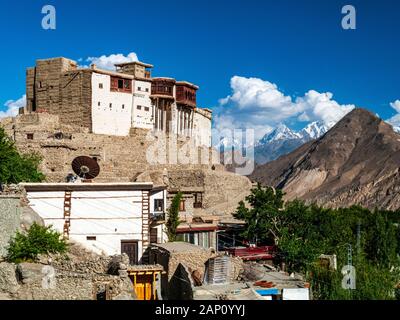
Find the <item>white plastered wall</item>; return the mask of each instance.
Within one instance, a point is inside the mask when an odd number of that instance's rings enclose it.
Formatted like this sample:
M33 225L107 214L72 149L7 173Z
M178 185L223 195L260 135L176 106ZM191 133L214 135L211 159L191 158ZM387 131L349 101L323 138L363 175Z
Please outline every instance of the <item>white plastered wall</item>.
M147 81L133 80L133 95L132 118L132 127L148 129L152 129L154 121L153 112L153 108L152 103L150 98L151 90L151 83ZM140 106L140 109L137 107ZM145 109L148 108L148 110Z
M90 250L100 254L112 255L121 253L121 240L138 240L138 260L140 260L142 253L142 216L141 191L72 191L71 210L71 225L69 238L78 242ZM54 228L62 234L64 222L64 192L28 192L29 206L44 219L46 225L53 225ZM97 240L87 240L87 236L95 236Z
M128 136L131 127L132 111L132 101L133 97L131 93L117 92L111 92L110 88L111 84L110 76L93 72L92 75L92 133L122 136ZM100 88L100 84L102 84L102 88Z

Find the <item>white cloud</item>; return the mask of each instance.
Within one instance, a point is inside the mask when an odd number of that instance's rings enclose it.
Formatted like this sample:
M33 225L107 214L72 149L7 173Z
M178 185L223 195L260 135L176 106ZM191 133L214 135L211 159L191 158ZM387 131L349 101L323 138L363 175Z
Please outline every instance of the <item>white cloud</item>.
M306 114L308 117L309 121L320 121L324 123L327 127L331 127L348 113L355 108L355 105L341 105L334 100L332 100L333 94L329 92L324 93L320 93L314 90L311 90L306 93L304 97L300 97L296 98L295 103L298 109L305 110ZM298 118L304 117L302 113Z
M4 105L6 108L6 110L4 111L0 111L0 118L11 117L18 115L18 112L19 108L27 106L26 105L26 95L23 95L20 99L16 100L11 100L7 101Z
M98 68L103 69L111 70L115 70L115 66L113 65L120 63L125 63L129 62L138 61L138 58L136 53L132 52L126 56L122 54L112 54L108 56L104 55L103 55L99 57L89 57L85 60L90 64L95 64ZM86 66L81 66L84 67L88 67Z
M397 113L400 113L400 100L396 100L396 101L390 103L390 106L395 110L396 110Z
M285 95L276 84L257 78L248 78L237 76L231 78L230 84L232 91L231 95L219 100L219 105L215 110L216 117L215 126L217 130L229 126L230 124L231 128L254 128L256 132L256 139L262 136L269 131L279 123L289 120L302 121L320 121L329 127L333 125L354 108L354 105L342 105L332 99L334 95L330 92L320 93L314 90L310 90L303 96L292 99L289 95Z
M396 101L390 103L390 106L398 113L386 120L386 122L393 126L396 131L399 131L400 129L400 100L396 100Z

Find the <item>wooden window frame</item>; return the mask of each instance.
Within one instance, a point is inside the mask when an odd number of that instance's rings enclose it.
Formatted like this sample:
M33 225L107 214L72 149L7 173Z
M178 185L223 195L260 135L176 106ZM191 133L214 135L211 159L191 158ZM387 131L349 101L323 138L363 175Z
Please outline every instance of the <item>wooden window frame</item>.
M181 199L179 206L179 212L184 212L186 211L185 204L186 199L185 201L185 199Z
M132 93L132 80L119 77L111 76L110 79L110 90L111 92L115 92ZM122 86L121 88L120 84L122 80Z

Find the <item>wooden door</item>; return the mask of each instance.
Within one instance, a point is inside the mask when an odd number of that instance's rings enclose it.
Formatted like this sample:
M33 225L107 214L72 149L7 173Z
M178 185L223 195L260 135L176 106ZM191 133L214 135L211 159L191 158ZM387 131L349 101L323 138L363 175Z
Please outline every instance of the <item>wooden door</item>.
M156 228L151 228L150 231L150 243L159 243L157 242L158 240L158 229Z
M121 253L124 253L128 255L130 262L131 266L132 265L138 264L138 242L136 241L132 241L128 240L130 241L121 241Z

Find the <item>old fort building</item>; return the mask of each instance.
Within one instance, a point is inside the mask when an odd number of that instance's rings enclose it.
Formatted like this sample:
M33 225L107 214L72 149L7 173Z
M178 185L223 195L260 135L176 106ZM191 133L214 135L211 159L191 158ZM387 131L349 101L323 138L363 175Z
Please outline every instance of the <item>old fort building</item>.
M88 68L80 68L75 61L61 57L49 59L37 60L35 66L27 69L26 78L26 86L27 106L20 110L20 114L45 113L58 115L60 123L79 128L88 128L89 133L120 136L128 136L132 129L140 129L155 130L180 136L192 138L196 145L211 146L211 110L198 108L196 97L198 86L186 81L177 81L171 78L151 76L152 65L140 62L133 62L117 64L115 71L104 70L92 65Z
M216 222L223 216L231 219L230 214L236 210L237 203L245 198L252 186L249 178L227 171L220 161L220 154L211 145L211 111L197 105L198 86L189 82L166 77L152 77L152 65L140 62L117 64L114 71L104 70L93 65L87 68L80 68L76 62L65 58L38 59L35 66L26 70L26 106L21 108L18 116L1 119L0 124L22 153L37 153L41 158L40 169L46 177L46 183L66 183L75 172L72 163L80 157L89 158L97 163L99 169L92 182L101 184L152 183L155 188L166 188L164 209L168 208L175 194L180 191L183 195L180 211L182 237L207 246L215 240ZM204 232L192 238L192 232Z

